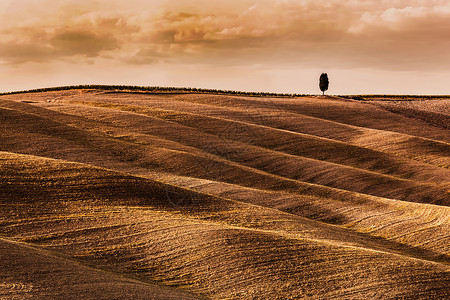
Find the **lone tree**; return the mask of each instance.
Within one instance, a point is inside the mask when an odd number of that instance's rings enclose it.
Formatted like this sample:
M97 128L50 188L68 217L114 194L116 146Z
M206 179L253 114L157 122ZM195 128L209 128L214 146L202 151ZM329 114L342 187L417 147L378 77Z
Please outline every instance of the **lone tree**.
M329 81L327 73L322 73L320 77L319 84L320 89L323 93L324 96L324 92L328 90L329 85Z

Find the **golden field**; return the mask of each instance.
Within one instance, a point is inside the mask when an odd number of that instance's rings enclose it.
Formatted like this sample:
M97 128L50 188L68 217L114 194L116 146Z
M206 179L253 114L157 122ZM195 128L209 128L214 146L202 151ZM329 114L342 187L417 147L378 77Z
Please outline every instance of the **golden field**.
M66 90L4 95L0 98L0 270L0 296L7 299L38 298L84 299L445 299L450 297L450 140L448 99L420 99L406 100L375 98L365 101L331 97L259 97L189 92L134 92L93 89L70 89Z

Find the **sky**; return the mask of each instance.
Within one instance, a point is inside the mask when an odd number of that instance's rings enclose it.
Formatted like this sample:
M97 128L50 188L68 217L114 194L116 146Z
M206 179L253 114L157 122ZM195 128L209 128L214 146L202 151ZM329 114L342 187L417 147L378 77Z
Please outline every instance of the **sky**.
M189 87L249 91L319 94L318 80L321 73L328 73L330 81L328 94L450 94L450 0L331 0L325 1L309 0L107 0L0 0L0 92L66 85L89 84L106 84Z

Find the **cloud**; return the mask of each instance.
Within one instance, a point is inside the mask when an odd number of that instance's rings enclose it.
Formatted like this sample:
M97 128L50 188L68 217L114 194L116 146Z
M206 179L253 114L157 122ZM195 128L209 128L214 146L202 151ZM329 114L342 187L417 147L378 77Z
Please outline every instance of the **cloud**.
M0 62L11 64L19 64L29 62L44 62L78 56L81 61L89 62L88 58L92 58L108 56L108 53L121 49L123 44L126 40L125 36L140 30L138 26L127 24L129 16L125 16L119 13L114 13L103 11L91 11L87 8L78 7L77 9L70 5L54 7L50 6L42 18L36 18L32 15L28 18L27 12L31 7L27 7L21 12L16 12L16 16L10 14L0 22L1 27L0 34ZM69 0L62 3L72 4Z
M0 58L6 63L15 64L29 62L35 62L48 61L54 57L53 53L53 49L44 46L37 46L32 43L20 43L10 44L4 43L0 45Z
M10 64L15 64L29 62L41 62L73 56L88 57L99 57L103 52L119 48L118 42L111 36L94 33L86 30L79 30L61 29L50 33L46 32L32 32L15 40L6 41L0 44L0 58Z
M58 32L51 37L49 41L51 47L54 51L56 55L64 56L83 55L90 57L97 57L102 51L115 50L118 46L118 42L113 37L105 35L101 35L87 31L75 30L69 30L71 29Z
M449 5L444 1L361 1L330 0L326 2L285 0L273 1L242 1L230 8L230 2L217 1L215 8L202 6L203 1L190 1L191 6L179 5L177 1L168 1L166 8L170 13L160 15L154 29L152 43L166 45L164 52L171 53L177 60L202 61L222 61L233 62L237 64L258 62L295 64L301 66L309 66L313 65L328 66L376 67L392 69L425 68L436 68L449 66L450 62L446 54L450 48L448 41L450 30Z
M416 29L420 27L423 32L428 32L437 31L441 33L449 33L450 31L447 25L449 24L448 18L450 17L450 3L440 3L443 1L429 1L430 3L434 3L434 5L422 6L412 6L410 5L402 7L388 7L388 8L364 12L359 19L350 29L351 32L364 34L365 30L370 30L371 27L388 29L402 34ZM438 27L434 26L438 24L440 25Z
M183 63L232 64L290 64L299 66L368 67L399 69L449 67L450 61L446 55L450 50L450 4L445 0L388 0L373 1L339 0L320 1L306 0L227 0L208 1L204 0L181 1L173 0L148 1L138 0L121 1L115 0L103 0L80 2L70 0L58 1L58 6L47 0L19 0L27 5L21 10L16 8L2 22L0 60L9 63L24 63L30 61L50 61L70 57L91 58L107 58L128 64Z

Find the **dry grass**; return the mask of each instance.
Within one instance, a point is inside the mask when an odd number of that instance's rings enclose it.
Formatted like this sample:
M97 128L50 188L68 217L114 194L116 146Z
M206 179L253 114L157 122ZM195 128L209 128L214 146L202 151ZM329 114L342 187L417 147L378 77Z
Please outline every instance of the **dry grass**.
M0 235L4 238L0 243L5 257L16 257L18 253L29 253L16 263L22 269L40 257L54 275L44 276L37 262L28 276L12 271L0 278L0 294L39 298L45 290L51 295L83 296L95 286L113 286L110 292L120 298L135 288L136 298L153 289L156 297L190 298L188 294L147 284L176 287L194 294L213 298L251 299L328 298L343 299L391 298L442 299L450 296L450 235L450 136L448 130L378 108L370 104L334 98L259 98L201 94L147 94L115 93L93 90L69 90L0 96ZM63 266L68 258L84 264L75 273L83 277L83 284L77 284ZM48 283L57 275L68 279L53 291ZM19 241L37 248L29 249L10 241ZM132 278L139 281L130 281L116 275Z

